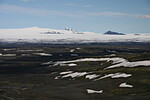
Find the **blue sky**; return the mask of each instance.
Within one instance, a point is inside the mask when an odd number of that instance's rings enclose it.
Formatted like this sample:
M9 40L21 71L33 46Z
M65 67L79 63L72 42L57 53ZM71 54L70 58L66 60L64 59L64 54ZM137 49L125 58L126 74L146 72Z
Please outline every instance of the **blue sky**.
M79 31L90 31L99 33L103 33L109 30L126 33L150 33L150 0L0 0L0 28L16 28L33 27L33 26L45 28L62 29L66 28L71 28L75 29Z

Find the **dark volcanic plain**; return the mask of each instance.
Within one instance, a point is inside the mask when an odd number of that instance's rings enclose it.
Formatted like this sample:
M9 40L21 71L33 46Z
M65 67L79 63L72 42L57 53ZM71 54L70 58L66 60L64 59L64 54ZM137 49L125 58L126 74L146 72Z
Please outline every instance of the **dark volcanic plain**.
M0 100L138 100L150 100L150 66L120 67L105 70L103 69L111 65L112 65L112 61L98 61L90 62L92 61L80 62L76 62L77 66L73 66L63 65L64 66L56 65L57 66L44 65L42 64L50 61L54 62L59 61L67 61L79 59L84 58L109 58L118 57L123 58L131 62L150 60L150 43L104 43L102 44L91 44L75 45L77 44L69 45L61 45L39 44L0 44ZM94 79L87 79L85 74L84 76L74 78L70 77L63 78L63 75L59 74L62 72L67 72L65 71L82 72L86 72L90 74L95 74L100 76ZM119 73L117 72L121 73L132 74L132 76L125 78L122 77L118 78L113 78L109 77L98 80L94 80L103 76L114 73ZM96 91L103 90L103 93L93 93L89 94L86 89L98 90ZM118 87L122 83L127 83L132 85L132 88L124 87ZM50 54L52 55L40 55L40 53Z

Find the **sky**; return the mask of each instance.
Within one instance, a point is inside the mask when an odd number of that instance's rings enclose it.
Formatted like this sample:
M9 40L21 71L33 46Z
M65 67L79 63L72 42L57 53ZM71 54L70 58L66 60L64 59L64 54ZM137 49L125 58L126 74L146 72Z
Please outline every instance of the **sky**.
M45 28L58 29L71 28L79 31L86 32L90 32L103 33L109 30L125 33L150 33L150 0L0 0L0 29L16 28L37 27Z

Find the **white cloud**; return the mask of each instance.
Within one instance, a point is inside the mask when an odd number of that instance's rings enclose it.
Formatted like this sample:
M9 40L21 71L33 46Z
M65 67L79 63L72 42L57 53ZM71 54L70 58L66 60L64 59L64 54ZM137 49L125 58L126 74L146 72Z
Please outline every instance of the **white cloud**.
M37 16L44 16L48 17L53 15L57 16L61 16L76 17L83 17L77 14L73 14L65 12L59 11L55 11L43 9L30 8L18 6L12 5L6 5L2 4L4 5L0 5L0 12L7 13L20 13L32 15Z
M93 16L103 16L101 15L106 16L111 16L109 17L118 16L127 16L129 15L125 13L113 12L89 12L86 14Z
M143 18L150 19L150 15L140 15L136 17Z
M126 13L114 12L84 12L89 16L101 16L114 17L119 17L123 16L127 17L140 18L146 19L150 19L150 15L146 15L140 14L136 15L138 14L130 14Z

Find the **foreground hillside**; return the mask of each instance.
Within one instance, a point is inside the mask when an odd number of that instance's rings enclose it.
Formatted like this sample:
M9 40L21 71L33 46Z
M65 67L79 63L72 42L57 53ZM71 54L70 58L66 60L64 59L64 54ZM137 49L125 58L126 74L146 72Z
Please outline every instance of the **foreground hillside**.
M0 47L0 99L5 100L78 100L114 100L132 100L138 100L136 99L145 100L149 100L150 98L150 49L150 44L114 44L84 45L31 45L27 44L23 45L10 45L12 44L5 45L1 44Z
M43 28L33 27L29 28L15 29L0 29L0 42L15 43L42 43L59 44L75 44L92 43L97 43L114 42L150 42L150 34L125 34L121 35L121 33L113 32L109 31L107 32L108 34L97 33L89 32L78 32L72 29L59 30Z

